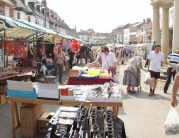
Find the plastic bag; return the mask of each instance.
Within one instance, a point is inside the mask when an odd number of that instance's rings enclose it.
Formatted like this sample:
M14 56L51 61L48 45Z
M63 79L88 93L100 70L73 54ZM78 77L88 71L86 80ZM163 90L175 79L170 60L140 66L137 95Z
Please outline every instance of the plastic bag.
M119 84L119 73L117 71L114 75L114 82L118 84Z
M164 127L165 135L174 135L179 134L179 116L176 109L177 108L171 107L166 120L164 124Z
M151 76L150 78L150 72L148 72L145 76L145 78L144 83L148 85L150 85L150 80Z

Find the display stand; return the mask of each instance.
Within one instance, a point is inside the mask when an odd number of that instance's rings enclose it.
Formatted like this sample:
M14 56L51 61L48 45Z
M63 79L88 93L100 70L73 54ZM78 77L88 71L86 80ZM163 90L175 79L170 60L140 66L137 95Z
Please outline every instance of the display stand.
M62 106L60 105L71 106L79 106L83 103L84 106L90 106L91 103L92 105L93 106L112 107L113 109L114 114L117 115L119 111L119 107L122 107L122 103L120 102L107 103L105 102L93 102L87 101L83 102L69 101L53 100L36 99L19 98L13 97L6 97L7 101L10 101L11 105L11 112L12 130L13 138L16 138L16 129L17 131L20 127L19 113L18 112L17 102L24 103L29 103L40 104L53 105L57 105Z

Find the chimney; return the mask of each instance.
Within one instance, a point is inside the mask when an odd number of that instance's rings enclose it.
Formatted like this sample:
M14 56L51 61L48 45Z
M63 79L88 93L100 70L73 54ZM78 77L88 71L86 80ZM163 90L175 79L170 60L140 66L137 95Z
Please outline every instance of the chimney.
M62 24L64 24L64 20L61 20Z
M148 17L146 20L146 22L147 24L151 22L151 18Z
M47 4L46 0L42 0L42 2L40 3L42 3L44 7L48 5Z

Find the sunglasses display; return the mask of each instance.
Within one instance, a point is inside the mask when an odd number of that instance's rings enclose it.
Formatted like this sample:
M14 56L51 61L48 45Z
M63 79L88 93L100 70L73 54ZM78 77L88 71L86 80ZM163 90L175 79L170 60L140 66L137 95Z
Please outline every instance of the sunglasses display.
M111 110L107 110L107 108L103 108L99 110L91 105L87 107L83 106L83 104L81 104L81 106L75 111L57 111L56 114L49 122L50 137L48 138L126 138L125 130L123 121L115 115L113 113Z

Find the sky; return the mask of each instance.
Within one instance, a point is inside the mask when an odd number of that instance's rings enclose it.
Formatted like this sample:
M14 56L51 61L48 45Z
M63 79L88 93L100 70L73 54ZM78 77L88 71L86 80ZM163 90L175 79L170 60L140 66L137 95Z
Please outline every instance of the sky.
M152 18L152 7L150 4L150 0L46 0L47 2L47 7L48 7L57 13L65 22L72 30L76 25L77 31L90 29L88 28L94 29L95 32L104 33L109 33L118 26L122 24L130 23L141 22L148 17Z

